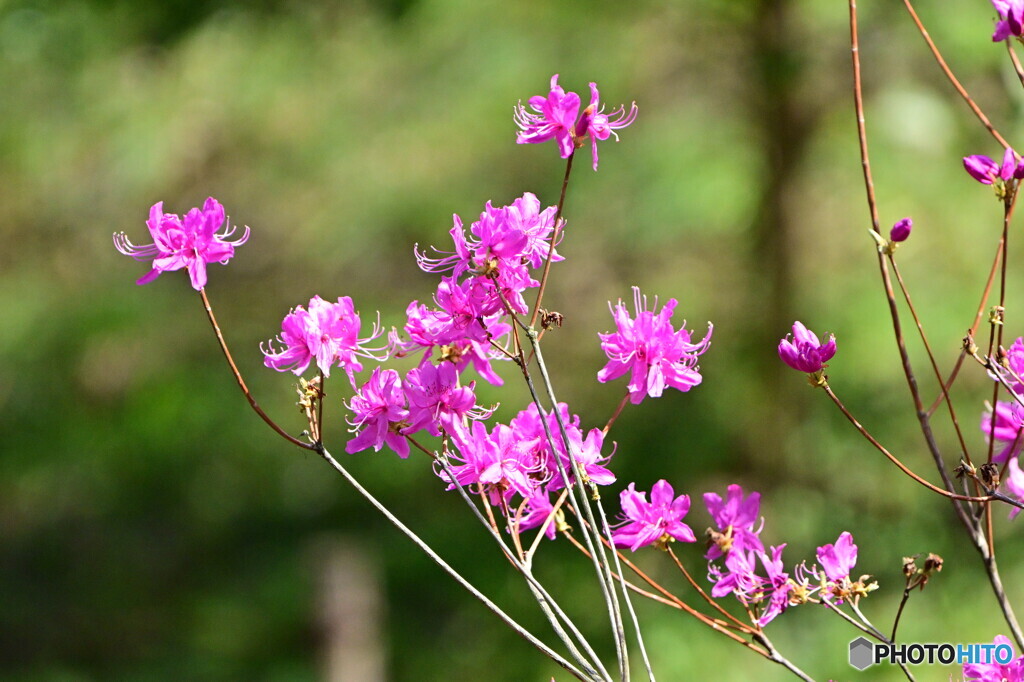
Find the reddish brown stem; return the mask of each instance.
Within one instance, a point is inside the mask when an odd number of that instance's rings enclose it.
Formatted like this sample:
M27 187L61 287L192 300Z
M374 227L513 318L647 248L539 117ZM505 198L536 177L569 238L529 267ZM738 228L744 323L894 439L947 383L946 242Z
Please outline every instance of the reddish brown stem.
M749 641L730 629L727 623L710 617L696 610L658 584L619 552L620 560L635 573L652 587L665 596L666 600L658 600L664 603L668 601L670 605L681 610L694 617L709 627L754 651L770 659L768 652ZM562 534L581 552L589 557L589 552L569 533ZM756 632L749 626L743 625L743 632L750 634ZM616 575L616 579L622 580L621 576Z
M1004 242L1000 239L997 249L983 293L977 309L974 321L969 331L969 335L973 337L976 333L983 317L985 308L1002 258ZM956 379L967 352L962 350L944 386L944 390L935 400L928 411L928 417L932 415L942 401L944 396Z
M675 553L668 547L667 552L689 583L707 603L727 618L742 627L747 627L741 621L731 614L705 592L692 577Z
M895 260L890 253L889 260L896 278L917 328L936 378L939 383L942 395L947 405L951 421L954 427L961 448L962 456L969 465L971 461L962 431L959 424L955 409L949 397L947 386L943 382L943 378L920 319Z
M603 429L603 433L607 435L613 425L622 412L630 397L628 390L621 400L612 416L610 418Z
M1016 74L1023 87L1024 85L1024 69L1013 48L1011 40L1007 38L1006 43L1007 50Z
M946 63L939 50L926 30L909 0L904 0L905 5L919 32L926 42L935 59L947 78L981 123L1004 149L1010 147L1009 143L1004 139L991 123L988 118L961 84Z
M948 473L921 399L917 383L906 348L899 315L887 262L883 253L879 251L877 255L879 268L892 321L894 333L906 380L913 399L915 409L923 436L945 487L943 494L957 500L964 496L957 496ZM871 172L863 102L856 5L855 0L850 0L850 35L854 85L854 96L860 154L867 198L873 228L876 234L881 234L877 206ZM953 502L954 510L964 527L971 528L971 522L967 512L959 502Z
M564 206L567 189L575 152L568 157L560 194L554 218L554 227L549 244L549 250L543 269L536 301L529 322L529 327L533 328L537 321L546 287L553 255L561 230L561 218Z
M893 455L871 435L847 409L832 390L830 386L826 384L824 388L826 392L848 420L870 443L884 455L904 473L917 482L932 491L949 498L963 501L976 502L989 502L996 498L991 496L977 497L956 494L939 487L922 478L907 467L897 458Z
M223 353L239 387L252 408L263 421L267 424L277 433L289 442L304 449L318 451L318 444L304 442L294 437L288 433L269 417L258 404L250 392L244 380L235 363L218 324L204 289L200 289L199 293L205 310Z

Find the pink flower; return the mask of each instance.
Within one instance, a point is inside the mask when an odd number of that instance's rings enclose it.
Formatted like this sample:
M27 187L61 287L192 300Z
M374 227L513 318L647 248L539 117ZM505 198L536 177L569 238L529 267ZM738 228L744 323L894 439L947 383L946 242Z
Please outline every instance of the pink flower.
M475 383L471 382L466 386L460 386L456 368L452 363L444 362L436 366L425 360L417 367L409 371L404 382L404 389L409 405L409 425L403 432L409 435L425 428L434 436L439 436L442 428L448 433L466 436L464 420L474 418L485 418L490 415L489 411L476 410Z
M592 154L593 168L596 172L598 165L598 141L603 141L614 135L617 142L619 138L614 131L629 126L635 119L639 110L634 102L627 114L623 105L609 114L605 114L599 100L599 94L596 84L592 82L589 85L591 92L591 102L582 114L575 127L575 134L577 146L581 146L589 135L592 145Z
M810 331L800 322L796 321L793 325L792 341L789 335L780 341L778 352L781 359L789 366L799 371L810 373L817 373L828 365L824 364L833 357L836 351L835 336L830 334L828 343L822 344L814 333Z
M573 154L575 148L573 133L580 105L580 96L574 92L566 93L558 84L558 73L551 77L550 92L547 96L534 96L529 99L529 104L533 112L528 112L520 103L515 110L515 121L520 129L516 139L519 144L531 144L542 143L552 139L556 140L562 158L567 158Z
M843 532L834 544L828 544L817 548L817 557L829 580L839 582L848 578L856 562L858 548L853 542L852 535L848 532Z
M1012 35L1020 37L1024 31L1024 0L992 0L992 3L1000 17L992 37L992 42L1000 42Z
M1014 152L1011 148L1007 148L1004 153L1002 164L998 164L988 156L982 155L975 155L963 158L964 166L969 175L980 183L989 185L1005 183L1015 177L1019 179L1024 177L1024 163L1018 164Z
M540 267L547 258L549 237L554 228L555 206L550 206L541 211L539 199L528 191L510 205L496 208L488 201L484 211L470 227L471 236L467 238L461 217L453 215L454 225L450 231L455 249L452 253L434 249L442 257L432 258L416 250L416 258L421 269L428 272L450 272L457 277L468 271L478 275L488 275L495 269L514 269L527 263L532 268ZM556 253L552 253L552 261L564 260Z
M688 494L673 498L673 488L663 479L655 483L651 491L651 503L646 502L646 493L635 491L635 483L630 483L627 489L620 492L620 502L626 522L612 533L615 546L628 547L633 551L648 545L657 544L663 545L674 540L685 542L695 542L696 538L691 528L682 521L690 509L690 500Z
M756 553L752 551L743 551L737 550L729 553L724 560L724 572L718 564L709 564L708 571L708 579L715 584L712 589L712 596L717 599L734 593L744 604L748 603L748 595L752 595L754 601L760 600L758 594L764 580L756 574Z
M284 350L275 351L272 340L265 349L261 344L261 349L265 356L265 365L278 371L290 371L300 376L315 358L318 369L326 376L330 376L330 368L335 365L343 367L354 384L354 373L363 370L358 356L381 360L386 358L386 352L382 355L375 355L386 348L367 348L367 344L380 336L383 332L376 323L370 337L358 338L361 322L350 297L339 297L336 303L330 303L315 295L309 302L308 310L299 305L282 320L282 331L275 341L285 346Z
M615 130L628 126L635 120L638 110L634 102L628 112L621 106L608 114L604 113L596 83L590 82L591 102L577 119L581 101L579 95L573 92L565 93L557 83L558 77L557 73L552 78L548 97L534 96L529 101L532 112L527 111L520 103L515 109L515 121L520 129L517 138L518 143L542 143L552 139L556 140L562 158L568 158L590 138L592 146L593 169L598 170L598 141L603 141L614 135L618 139Z
M1023 444L1022 429L1024 425L1024 408L1015 400L1011 402L998 400L995 409L995 421L993 426L992 411L988 410L982 414L979 427L989 441L994 436L995 440L1004 443L1005 447L993 454L993 462L1002 463L1015 456L1020 452Z
M599 334L601 345L610 361L597 374L598 381L609 382L630 371L632 375L627 386L632 404L639 404L645 396L660 397L666 385L685 392L702 381L697 362L699 357L708 349L713 328L710 322L707 335L697 344L691 343L691 333L683 327L677 331L672 328L671 319L677 304L676 298L670 299L658 314L648 310L646 296L641 297L639 287L633 287L636 318L631 318L625 304L621 301L611 309L617 328L615 333Z
M409 445L406 438L400 432L407 424L408 412L405 407L405 398L398 373L394 370L383 370L379 367L375 367L368 381L363 385L346 405L353 413L353 417L347 420L356 436L346 444L346 452L355 453L372 446L378 452L385 443L402 458L407 458L409 453Z
M224 208L211 196L206 201L202 209L193 208L182 218L175 214L163 214L161 201L152 205L147 225L154 243L147 245L133 245L123 232L114 235L114 246L122 253L140 261L153 259L151 271L137 281L138 286L154 281L162 272L188 269L193 289L202 290L207 281L206 265L217 261L224 265L234 254L234 248L246 242L250 233L248 226L241 237L232 242L226 239L235 233L235 228L229 225L221 232L217 232L225 222Z
M539 465L521 445L510 427L497 423L489 435L483 423L477 421L472 423L472 431L468 438L453 438L458 451L452 458L462 463L450 467L455 480L450 480L447 472L441 471L438 476L450 483L449 490L457 486L477 485L481 488L491 504L497 506L503 501L508 502L516 493L525 498L531 498L538 490Z
M503 385L503 379L492 369L491 360L504 357L490 347L490 343L463 338L450 326L450 317L442 311L432 310L414 300L407 308L407 322L404 328L410 339L404 343L394 333L390 342L399 351L395 355L400 357L417 349L423 349L425 358L429 356L436 346L442 351L440 360L453 363L461 374L470 364L482 377L493 385ZM492 316L485 321L487 330L496 342L511 330L510 326L500 321L499 316Z
M711 593L713 597L720 598L733 593L745 606L763 604L764 608L757 622L760 626L765 626L786 609L790 601L790 595L796 584L783 569L781 556L785 544L771 548L771 555L761 551L732 551L725 557L724 568L715 564L709 564L708 577L711 582L715 583ZM756 574L758 558L766 572L767 578Z
M890 231L890 240L897 243L905 241L909 237L914 223L910 217L905 217L894 224Z
M712 536L715 541L709 548L705 558L712 560L734 551L754 550L760 552L765 548L758 537L763 527L763 520L760 527L753 529L760 519L759 514L760 492L753 492L744 499L742 487L732 483L727 490L727 498L724 502L717 493L705 493L703 497L707 508L718 528L718 532Z
M965 681L990 682L1024 682L1024 656L1013 658L1013 649L1011 641L1003 635L997 635L994 640L994 647L988 650L988 662L966 664L962 667Z
M794 584L789 579L788 574L784 572L781 557L785 544L771 548L771 556L761 551L758 555L765 569L767 577L766 583L763 588L763 598L767 599L768 603L758 621L759 626L765 626L786 609L789 603L789 596Z
M584 441L580 428L567 425L567 432L571 450L584 475L584 480L595 485L609 485L615 481L616 477L605 465L612 455L602 457L601 452L604 440L604 432L598 428L592 428ZM568 456L565 452L560 439L556 436L556 443L558 447L558 456L562 461L568 473L571 482L576 482ZM564 486L560 476L552 476L548 488L553 491L560 489Z
M834 544L828 544L817 548L817 557L826 577L821 580L821 597L826 600L835 599L841 604L854 593L854 581L849 576L856 563L858 548L853 542L852 535L848 532L843 532Z
M554 412L547 413L547 423L555 448L554 455L536 405L532 403L509 422L517 439L525 449L529 451L546 472L547 489L553 492L565 487L557 465L560 461L566 472L571 483L575 478ZM558 403L557 407L565 428L571 450L587 481L596 485L608 485L615 481L615 476L605 465L612 455L601 456L605 433L596 428L591 430L584 439L579 417L570 413L566 403Z

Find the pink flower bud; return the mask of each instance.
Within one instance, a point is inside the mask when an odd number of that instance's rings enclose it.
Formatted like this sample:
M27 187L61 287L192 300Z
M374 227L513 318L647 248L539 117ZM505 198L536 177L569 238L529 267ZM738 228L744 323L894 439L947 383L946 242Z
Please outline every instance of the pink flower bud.
M896 222L891 229L890 234L890 240L893 242L904 242L909 236L913 226L913 221L909 216Z
M780 341L778 352L781 359L789 366L799 371L810 373L815 373L821 371L827 361L833 357L836 351L836 344L834 335L830 335L828 343L822 344L814 333L809 330L800 322L796 321L793 325L792 341L789 335Z

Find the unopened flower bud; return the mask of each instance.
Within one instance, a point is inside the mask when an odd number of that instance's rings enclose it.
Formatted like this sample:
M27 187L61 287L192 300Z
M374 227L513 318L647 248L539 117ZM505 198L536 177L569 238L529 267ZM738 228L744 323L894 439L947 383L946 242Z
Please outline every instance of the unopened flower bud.
M910 217L905 217L894 224L890 231L890 240L893 242L903 242L909 237L914 223Z

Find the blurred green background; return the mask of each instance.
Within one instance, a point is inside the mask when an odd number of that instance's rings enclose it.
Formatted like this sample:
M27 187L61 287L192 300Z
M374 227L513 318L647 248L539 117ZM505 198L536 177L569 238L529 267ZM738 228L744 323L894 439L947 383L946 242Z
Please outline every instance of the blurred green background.
M606 422L625 386L594 381L603 360L595 334L612 326L606 305L639 285L648 294L677 298L691 329L716 324L701 387L627 409L615 428L617 485L605 495L610 507L630 480L643 490L662 477L695 499L690 522L699 534L709 523L699 495L735 482L763 492L764 536L792 565L849 529L860 544L859 567L883 587L863 607L881 629L889 629L902 587L901 556L932 551L945 556L946 570L908 606L900 634L908 641L988 642L1004 629L980 566L946 503L894 472L802 378L779 363L774 347L795 318L840 339L831 383L864 423L916 470L934 479L899 366L870 238L852 110L846 2L813 0L528 2L400 0L379 2L0 1L0 576L0 678L12 680L311 680L315 679L526 680L567 677L504 627L383 521L319 459L284 445L248 410L219 354L197 296L180 272L136 288L145 267L115 253L109 235L122 230L143 243L150 204L181 213L213 194L254 234L228 268L211 267L208 292L253 392L271 415L298 433L293 377L263 369L259 344L276 333L287 309L313 296L352 296L365 317L401 326L408 300L429 298L436 281L414 267L413 244L445 246L453 212L472 222L488 199L500 206L529 191L554 204L563 168L553 146L516 146L513 104L545 91L552 72L578 93L595 79L607 104L638 102L641 115L616 144L602 144L600 173L579 162L568 193L568 232L546 303L566 315L565 327L545 339L560 395L590 428ZM949 368L977 305L1000 227L1001 209L989 191L966 178L960 156L1001 153L945 82L899 3L867 2L860 7L868 124L883 224L913 215L915 234L897 254L943 366ZM466 575L532 628L547 633L520 582L421 457L403 461L386 452L345 456L341 386L328 406L328 443L363 481ZM1008 139L1022 140L1021 91L1001 46L989 43L994 10L983 0L921 0L919 12L954 68ZM663 606L639 603L659 679L790 679L784 672ZM845 661L854 631L819 607L789 611L769 628L779 648L816 678L863 679ZM599 644L611 651L587 564L562 542L549 545L538 569ZM984 452L977 422L990 382L970 367L954 396L973 451ZM1023 604L1020 531L997 513L996 533L1007 591ZM506 420L526 403L509 366L509 388L480 390ZM686 593L664 556L650 550L637 558L645 569ZM1019 276L1010 277L1009 338L1023 334ZM910 341L925 392L936 391L915 339ZM703 573L699 546L680 548L697 576ZM942 426L938 436L954 462L953 434ZM937 669L920 675L946 679L959 670ZM870 679L902 679L875 669Z

